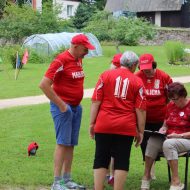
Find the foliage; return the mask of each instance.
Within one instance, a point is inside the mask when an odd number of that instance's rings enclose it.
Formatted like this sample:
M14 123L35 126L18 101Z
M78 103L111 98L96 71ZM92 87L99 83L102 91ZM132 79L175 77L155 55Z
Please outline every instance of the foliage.
M89 20L95 11L96 7L92 4L88 2L84 1L84 2L82 1L77 8L76 13L75 11L75 15L72 19L73 24L76 29L80 30L85 27L86 27Z
M182 42L178 41L169 41L165 42L164 46L166 51L167 59L168 57L169 64L176 64L180 62L180 61L184 61L184 46Z
M24 5L25 1L23 0L17 0L17 3L19 7L22 7Z
M0 52L1 52L0 57L2 57L4 63L9 64L11 65L14 70L16 67L16 54L18 50L18 52L20 57L22 57L22 56L24 52L24 51L20 49L20 46L16 45L9 45L11 46L7 46L1 49Z
M107 1L105 0L96 0L95 3L96 6L98 10L104 10L105 6Z
M6 0L1 0L0 3L0 20L2 16L3 15L3 11L6 3Z
M52 57L55 57L59 54L65 51L67 48L66 48L63 46L58 49L60 50L58 50L54 53Z
M29 57L28 64L43 64L47 62L48 60L49 62L49 57L44 55L45 54L40 54L35 51L31 49L30 49L29 53Z
M114 23L113 21L112 23L113 19L108 19L110 13L103 11L98 11L97 13L93 15L88 23L88 25L81 31L88 32L92 32L100 41L107 40L107 41L111 40L111 35L110 37L108 31L112 28L112 24Z
M49 9L48 4L44 5L44 8L42 13L33 10L31 6L24 5L21 7L16 6L18 5L10 4L12 5L7 5L5 8L5 13L3 19L0 20L0 38L3 38L7 40L13 40L13 42L17 43L22 41L24 37L29 36L35 33L40 33L57 32L61 31L60 24L59 25L60 20L58 19L58 15L60 10L56 8L55 9L54 11L49 11Z
M145 20L140 18L130 17L127 18L125 17L116 18L104 11L100 11L95 14L92 17L88 24L84 29L84 31L89 32L93 32L97 37L100 41L105 40L111 40L116 42L116 46L123 44L128 45L137 45L140 38L144 37L144 38L148 39L152 39L155 33L153 29L153 27L149 22Z

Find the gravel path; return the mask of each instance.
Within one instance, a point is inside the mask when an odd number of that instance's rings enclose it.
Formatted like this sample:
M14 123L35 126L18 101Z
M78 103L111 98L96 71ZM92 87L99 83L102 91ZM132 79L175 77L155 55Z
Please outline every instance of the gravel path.
M41 96L34 96L24 97L9 99L1 99L0 102L0 109L8 108L13 107L25 105L32 105L45 103L49 102L48 98L44 95L39 95ZM190 76L184 76L180 77L173 77L173 81L175 82L190 83ZM93 88L91 89L85 89L84 92L84 98L89 98L91 97L93 92Z

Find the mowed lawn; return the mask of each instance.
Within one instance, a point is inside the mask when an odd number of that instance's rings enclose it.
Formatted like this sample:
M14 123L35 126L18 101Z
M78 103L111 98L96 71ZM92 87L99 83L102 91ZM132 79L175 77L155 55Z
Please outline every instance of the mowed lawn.
M4 64L0 64L0 99L12 98L26 96L38 95L43 94L38 87L38 85L42 77L49 66L49 62L42 64L38 63L28 64L24 65L23 69L19 73L18 80L14 79L15 70L13 70L10 63ZM104 71L110 67L110 63L113 56L116 52L115 46L103 46L103 56L91 58L86 58L83 60L84 64L85 77L85 81L84 88L93 88L100 74L100 73ZM190 66L173 66L169 65L166 55L165 50L163 46L134 46L136 47L121 46L119 51L123 52L127 50L131 50L136 52L139 55L143 53L152 53L154 56L158 64L158 67L168 73L172 76L177 76L190 75Z
M53 124L49 111L49 104L42 104L33 106L24 106L0 110L0 189L13 189L17 187L28 190L38 189L42 187L50 188L53 178L53 155L55 144L55 138ZM14 71L10 65L0 64L0 99L20 97L25 96L38 95L42 94L38 87L40 81L49 64L50 63L41 64L28 64L20 71L18 80L14 81ZM94 141L89 137L88 130L90 111L90 99L85 99L82 101L83 109L83 116L80 135L79 144L76 148L73 164L73 176L74 180L86 185L89 189L93 189L93 172L92 168L94 155ZM101 72L109 68L110 61L116 52L115 47L111 46L103 46L104 56L93 58L84 58L84 70L86 75L85 82L85 88L93 88ZM190 75L190 67L184 66L172 66L168 64L163 46L148 46L126 47L122 46L120 51L133 50L138 54L147 53L152 53L158 63L158 67L167 72L172 76L179 76ZM141 179L144 167L140 149L133 146L132 150L130 170L126 184L126 190L136 190L140 189ZM162 190L169 189L169 182L168 184L166 161L162 159L156 165L156 174L157 180L152 182L151 189L158 190ZM36 156L28 157L27 152L27 146L35 140L39 145L39 149ZM180 158L180 176L184 177L184 159ZM190 84L186 84L189 93L190 95ZM113 189L106 185L105 189Z
M40 105L19 107L8 109L0 110L1 121L0 144L1 142L0 150L1 154L0 159L0 189L6 189L7 186L14 188L15 187L21 187L24 189L36 189L40 186L50 187L53 179L53 155L55 143L54 130L52 121L50 116L48 104L42 104ZM90 104L90 99L84 99L82 102L84 112L83 113L83 117L80 134L79 146L76 147L73 165L73 178L79 182L86 185L91 190L93 186L93 172L92 168L94 155L94 141L89 136L88 132ZM142 160L140 148L135 148L133 144L131 160L130 170L126 185L127 190L132 190L139 189L144 166ZM152 185L152 189L159 190L164 190L169 188L166 163L165 159L161 159L161 161L156 164L156 174L157 180L153 181ZM27 152L27 145L32 142L36 141L39 145L36 156L28 157ZM184 159L180 158L180 174L183 178L184 172ZM107 185L105 189L111 189Z

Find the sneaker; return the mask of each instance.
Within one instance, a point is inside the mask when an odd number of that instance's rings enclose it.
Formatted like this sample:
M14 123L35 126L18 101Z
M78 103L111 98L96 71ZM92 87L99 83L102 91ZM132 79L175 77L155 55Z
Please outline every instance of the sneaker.
M51 190L69 190L65 185L63 180L59 180L61 181L54 182L51 188Z
M114 186L114 177L113 176L109 178L108 183L110 186Z
M171 185L169 190L183 190L184 188L184 184L181 183L177 186L175 186Z
M84 186L80 185L75 182L71 180L69 180L69 181L65 183L65 185L68 189L72 190L70 189L77 190L85 190L86 188Z

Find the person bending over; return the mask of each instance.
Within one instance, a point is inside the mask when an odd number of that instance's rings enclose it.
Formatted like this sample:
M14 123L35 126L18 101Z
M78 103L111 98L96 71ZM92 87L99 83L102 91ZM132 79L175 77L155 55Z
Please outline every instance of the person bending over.
M101 74L93 94L92 99L90 118L90 134L91 138L95 138L95 155L93 168L94 170L94 180L95 190L103 190L104 186L104 183L111 157L114 157L114 190L123 190L125 181L129 170L129 164L131 147L135 136L136 146L140 144L143 138L146 113L146 101L144 93L144 87L142 81L138 77L133 74L138 64L138 57L134 52L128 51L121 56L121 67L116 69L108 70Z

